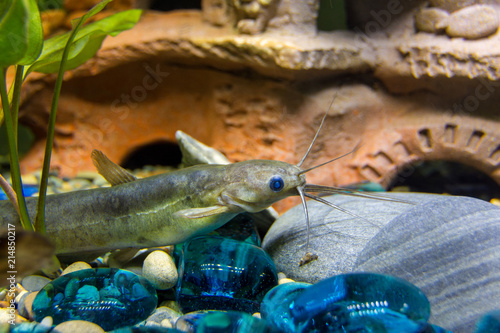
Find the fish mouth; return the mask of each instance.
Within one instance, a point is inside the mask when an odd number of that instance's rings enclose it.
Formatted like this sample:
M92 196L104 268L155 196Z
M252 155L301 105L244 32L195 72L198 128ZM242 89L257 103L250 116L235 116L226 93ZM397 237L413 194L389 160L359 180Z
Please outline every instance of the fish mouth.
M243 210L247 212L254 213L261 211L267 208L269 206L263 206L262 204L258 205L255 205L255 204L251 202L245 201L236 197L234 197L228 194L227 194L222 193L220 197L220 201L221 201L223 205L236 207Z

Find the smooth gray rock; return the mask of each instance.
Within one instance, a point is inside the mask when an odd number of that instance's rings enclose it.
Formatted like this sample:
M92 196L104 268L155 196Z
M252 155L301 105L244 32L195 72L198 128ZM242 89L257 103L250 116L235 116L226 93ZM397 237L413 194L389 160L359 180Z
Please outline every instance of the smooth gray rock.
M43 276L37 275L28 275L22 279L21 284L26 290L31 291L37 291L41 290L44 286L50 282L52 280L48 278Z
M395 218L373 237L360 254L353 270L375 272L397 276L414 284L426 294L431 304L431 314L430 322L457 333L473 331L475 321L482 315L489 311L500 308L500 209L485 201L464 197L436 196L433 200L426 202L404 212Z
M411 209L416 206L409 204L340 195L324 197L323 198L361 217L357 218L314 201L308 201L311 228L309 251L319 255L318 259L299 268L298 263L306 251L306 225L302 206L298 205L284 214L274 223L264 239L262 247L271 255L279 271L284 272L286 276L296 281L314 283L320 280L339 274L351 272L356 262L358 256L368 242L380 231L382 227L404 211ZM419 203L434 199L437 195L410 193L383 193L382 196Z

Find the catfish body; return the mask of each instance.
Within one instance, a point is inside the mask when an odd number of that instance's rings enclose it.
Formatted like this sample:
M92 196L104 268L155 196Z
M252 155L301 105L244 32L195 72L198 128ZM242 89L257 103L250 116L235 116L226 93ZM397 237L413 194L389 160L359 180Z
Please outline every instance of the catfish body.
M148 247L180 243L196 235L210 232L233 218L239 212L230 212L194 219L188 219L173 213L195 207L208 207L216 204L221 191L220 184L227 175L226 169L230 166L220 165L202 165L154 176L111 187L48 195L46 202L46 235L55 245L57 254L114 249L128 247ZM20 223L18 215L10 201L0 202L0 225L5 226L9 223ZM30 218L35 219L37 198L28 198L27 202Z
M49 195L46 200L45 217L46 235L54 244L58 255L87 252L98 253L120 248L133 247L141 248L177 244L195 236L208 233L223 225L241 212L259 212L276 202L291 195L296 195L296 186L305 184L305 177L297 177L296 172L301 169L284 162L261 160L253 160L226 165L198 165L159 175L131 181L108 188L102 188ZM19 217L10 201L0 202L0 226L7 226L8 223L20 225ZM36 210L37 198L28 198L27 202L30 218L34 220ZM277 191L269 187L278 176L283 186Z

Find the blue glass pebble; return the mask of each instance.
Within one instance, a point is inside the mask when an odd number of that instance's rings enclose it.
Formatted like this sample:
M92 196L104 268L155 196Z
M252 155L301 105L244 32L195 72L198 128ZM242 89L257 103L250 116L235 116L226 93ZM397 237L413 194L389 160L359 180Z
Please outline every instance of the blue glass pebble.
M402 279L385 275L370 273L351 273L332 277L324 280L306 289L296 297L290 306L290 311L293 316L297 331L304 332L317 332L321 331L336 332L398 332L419 332L425 327L430 314L430 304L425 295L415 286Z
M23 184L22 189L24 197L30 197L39 192L39 185ZM0 188L0 200L7 200L8 198L4 191Z
M500 310L495 310L487 313L480 318L476 323L475 328L473 332L476 333L496 333L500 332Z
M185 332L194 333L256 333L279 332L271 327L268 322L243 312L233 311L198 311L196 312L188 313L180 318L176 324L177 328Z
M276 286L265 295L260 307L260 311L262 318L267 320L275 327L285 332L293 332L296 328L292 315L290 312L290 305L298 295L312 285L308 283L291 282Z
M216 311L217 312L208 313L198 321L195 327L195 333L263 333L272 332L273 330L269 324L265 321L243 312L230 311L226 312Z
M185 333L181 331L173 328L168 328L157 326L141 326L139 327L126 327L117 329L110 332L111 333Z
M176 298L185 313L200 310L232 310L253 313L259 310L260 303L268 290L277 285L277 274L275 265L267 253L261 248L245 242L239 242L234 240L216 236L206 236L195 238L185 243L179 266L179 280L176 291Z
M52 331L53 331L53 327L48 327L36 322L23 322L14 325L10 325L10 330L7 332L12 333L48 333Z
M40 290L33 303L33 309L35 320L39 321L47 316L51 316L55 325L65 321L74 320L86 320L97 324L107 331L126 326L131 326L144 320L155 310L157 303L156 290L147 280L129 271L112 268L99 268L95 269L86 269L66 274L52 281Z
M259 235L253 217L248 213L241 213L219 228L211 232L208 236L219 236L235 240L249 243L261 247L261 240ZM176 244L174 248L174 252L173 257L178 268L179 266L179 261L184 243Z

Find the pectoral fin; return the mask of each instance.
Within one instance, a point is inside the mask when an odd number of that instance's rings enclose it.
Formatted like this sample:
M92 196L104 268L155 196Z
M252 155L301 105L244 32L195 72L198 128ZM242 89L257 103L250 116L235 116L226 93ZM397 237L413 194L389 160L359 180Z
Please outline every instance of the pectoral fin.
M136 177L120 166L111 161L105 154L98 150L94 149L91 154L91 159L97 170L112 186L118 185L134 181L137 179Z
M194 208L182 210L175 212L175 215L184 217L190 219L194 219L213 216L216 215L229 212L231 211L231 208L230 208L226 206L216 205L214 206L207 207L201 208Z

